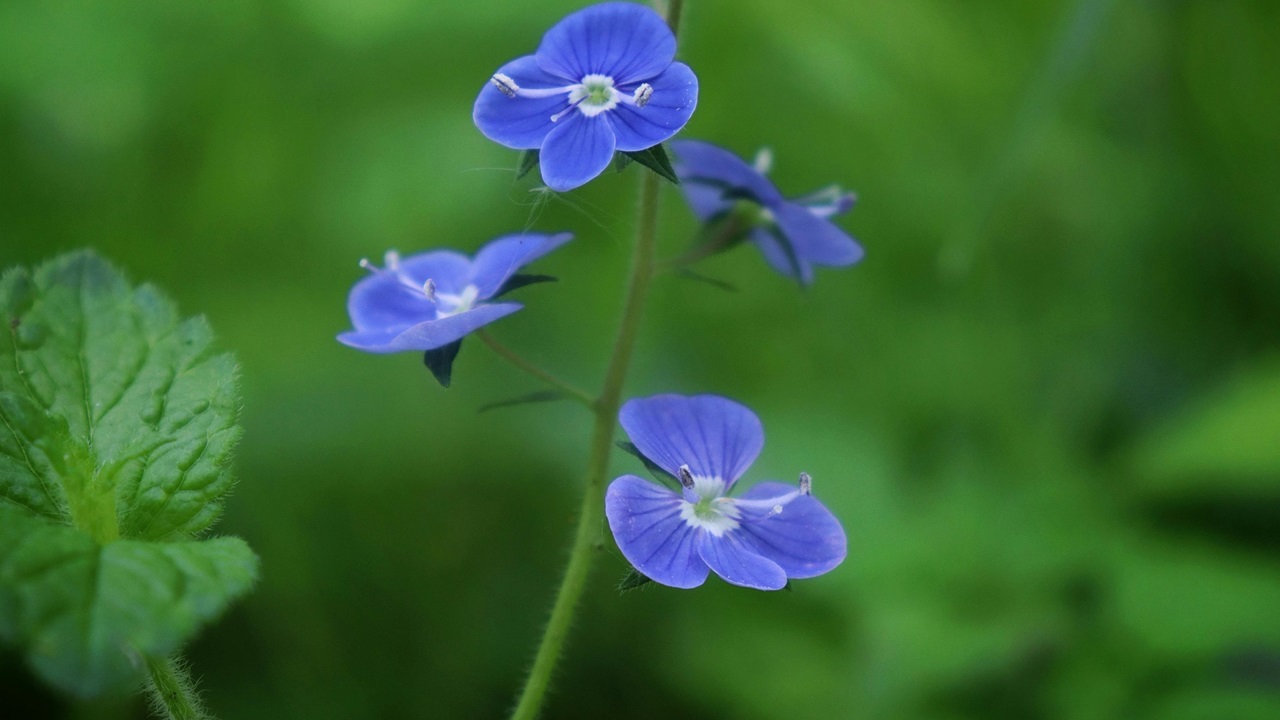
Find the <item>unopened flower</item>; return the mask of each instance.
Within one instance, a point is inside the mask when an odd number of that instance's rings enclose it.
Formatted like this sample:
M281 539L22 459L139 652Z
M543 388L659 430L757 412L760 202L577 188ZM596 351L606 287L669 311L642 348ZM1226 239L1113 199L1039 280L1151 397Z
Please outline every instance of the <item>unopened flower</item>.
M755 210L746 237L757 246L774 269L804 284L812 282L815 266L848 266L862 259L864 251L854 239L832 222L831 218L849 211L855 203L854 195L832 186L803 197L787 199L766 176L773 157L767 150L760 153L753 167L726 149L701 141L683 140L670 143L675 156L674 166L686 199L695 214L705 222L717 220L733 211L738 203L747 203Z
M634 3L612 2L587 7L564 18L545 34L535 54L522 57L503 65L479 93L472 116L484 136L513 149L538 150L543 181L554 190L566 191L587 183L607 167L616 151L642 151L669 139L689 121L696 104L699 83L687 65L673 61L677 40L663 19L651 9Z
M679 493L631 474L612 481L606 493L606 516L620 550L640 573L659 583L678 588L701 586L711 570L731 584L765 590L784 588L788 580L818 576L838 566L846 556L846 536L838 520L812 494L812 480L802 472L797 486L776 482L760 482L736 498L729 494L764 446L760 420L746 407L719 396L660 395L626 402L620 413L620 421L636 448L650 461L681 481Z
M501 237L482 247L473 259L452 250L436 250L401 258L395 251L387 252L383 268L364 260L360 263L371 273L352 288L348 301L348 309L353 329L336 336L341 343L370 353L389 353L405 351L430 351L458 341L470 332L523 308L519 303L490 301L503 293L517 270L572 239L569 233L554 234L518 234Z

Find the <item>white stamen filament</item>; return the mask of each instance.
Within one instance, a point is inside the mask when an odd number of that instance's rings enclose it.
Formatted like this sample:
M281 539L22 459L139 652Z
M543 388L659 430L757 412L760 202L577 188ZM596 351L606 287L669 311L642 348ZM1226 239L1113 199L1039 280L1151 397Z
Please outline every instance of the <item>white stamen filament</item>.
M358 265L363 269L370 272L379 272L381 269L374 265L366 258L360 258Z
M551 122L557 122L572 111L580 106L585 99L585 97L571 104L568 108L551 116Z

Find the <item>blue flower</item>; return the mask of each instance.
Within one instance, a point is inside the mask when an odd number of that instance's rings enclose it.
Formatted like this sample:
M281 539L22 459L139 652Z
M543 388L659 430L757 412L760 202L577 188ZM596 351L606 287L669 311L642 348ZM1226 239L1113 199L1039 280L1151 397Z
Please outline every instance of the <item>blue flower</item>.
M393 251L386 253L385 267L379 268L363 259L360 264L371 272L351 289L347 308L354 328L337 336L338 342L373 354L407 351L430 351L455 343L471 332L522 308L521 304L508 302L495 303L487 302L509 290L517 270L569 241L573 236L567 232L553 235L518 234L501 237L482 247L473 259L454 251L438 250L401 258Z
M674 165L683 192L694 213L705 222L718 219L733 211L736 202L745 201L756 207L756 223L747 232L748 239L760 249L766 260L775 270L804 284L813 282L813 266L849 266L862 259L864 252L858 243L829 219L852 209L856 197L833 186L796 199L786 199L766 176L772 159L768 151L762 151L754 168L726 149L702 141L684 140L670 144L676 156Z
M701 586L711 570L731 584L765 590L781 589L790 579L809 578L828 572L846 557L846 536L838 520L811 493L811 478L802 472L798 487L776 482L760 482L737 498L727 496L737 479L746 471L764 446L760 420L746 407L719 396L660 395L626 402L620 413L620 422L641 455L681 481L682 494L629 474L612 481L606 493L606 516L620 550L640 573L659 583L678 588Z
M607 168L616 150L630 152L645 150L670 138L687 123L696 106L698 83L689 66L673 61L677 40L663 19L650 8L631 3L613 2L592 6L567 16L545 34L535 54L521 57L501 67L479 94L472 113L476 126L489 138L512 149L539 150L542 180L555 191L566 191L584 184Z

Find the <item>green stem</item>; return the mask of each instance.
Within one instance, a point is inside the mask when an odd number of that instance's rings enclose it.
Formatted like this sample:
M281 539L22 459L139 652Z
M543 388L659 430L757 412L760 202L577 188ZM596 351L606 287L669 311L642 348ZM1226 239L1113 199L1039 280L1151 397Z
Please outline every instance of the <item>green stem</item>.
M176 659L159 659L148 657L146 662L149 678L148 689L155 715L173 720L212 720L212 716L203 709L190 676Z
M657 174L645 173L642 183L637 236L623 312L601 393L594 405L595 418L584 493L570 559L540 646L513 715L513 720L533 720L539 713L546 690L568 633L576 605L583 592L594 555L602 546L601 532L605 485L617 414L620 406L623 386L641 322L645 301L653 276L653 257L656 240L659 181Z
M541 380L545 383L563 392L575 400L589 407L594 407L595 399L587 393L543 370L501 343L485 330L479 330L475 334L498 355L519 369Z

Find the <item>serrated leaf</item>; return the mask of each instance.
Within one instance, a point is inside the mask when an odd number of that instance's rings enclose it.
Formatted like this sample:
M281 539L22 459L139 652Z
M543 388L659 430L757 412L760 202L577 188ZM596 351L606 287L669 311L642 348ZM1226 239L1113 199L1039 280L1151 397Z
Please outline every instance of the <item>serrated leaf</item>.
M522 179L538 165L540 160L540 152L536 149L522 151L518 161L516 179Z
M548 282L558 282L557 278L549 275L535 274L514 274L508 278L499 289L492 297L495 299L513 291L532 284L536 284Z
M26 649L32 669L51 684L74 695L89 697L136 681L144 656L165 656L177 650L198 628L221 613L231 601L247 592L257 576L257 558L244 542L237 538L162 543L126 540L100 545L72 527L55 523L14 506L0 505L0 639Z
M674 184L680 184L680 180L676 174L669 157L663 146L659 144L645 150L623 153L623 154Z
M0 442L0 494L47 517L62 517L85 530L91 514L102 542L117 537L158 540L183 538L210 527L221 511L221 500L233 483L227 462L239 436L235 365L231 356L212 351L212 334L203 318L180 320L171 303L151 287L130 288L111 266L91 253L77 253L50 261L31 274L23 268L7 273L0 282L1 314L9 319L10 332L0 337L0 390L11 396L3 406L9 438ZM33 448L45 458L63 456L61 463L14 455L16 445ZM37 507L27 503L35 493L47 499Z
M485 404L479 408L478 412L483 413L491 410L533 403L553 402L569 398L568 394L559 390L545 390L533 392L517 397Z
M424 364L436 379L443 387L448 388L451 383L452 366L460 349L461 339L436 349L425 351L424 356Z
M202 318L181 320L170 302L153 287L131 288L114 268L90 252L60 256L32 271L19 267L0 277L0 317L7 319L7 332L0 332L0 639L23 650L35 672L59 688L84 697L138 681L143 656L167 656L250 587L257 573L257 558L242 541L231 537L194 542L191 537L214 523L231 483L229 456L239 434L234 360L211 349L212 334Z
M628 441L616 441L616 446L640 460L647 470L657 479L664 484L679 492L682 488L679 479L655 463L641 452L634 444Z

